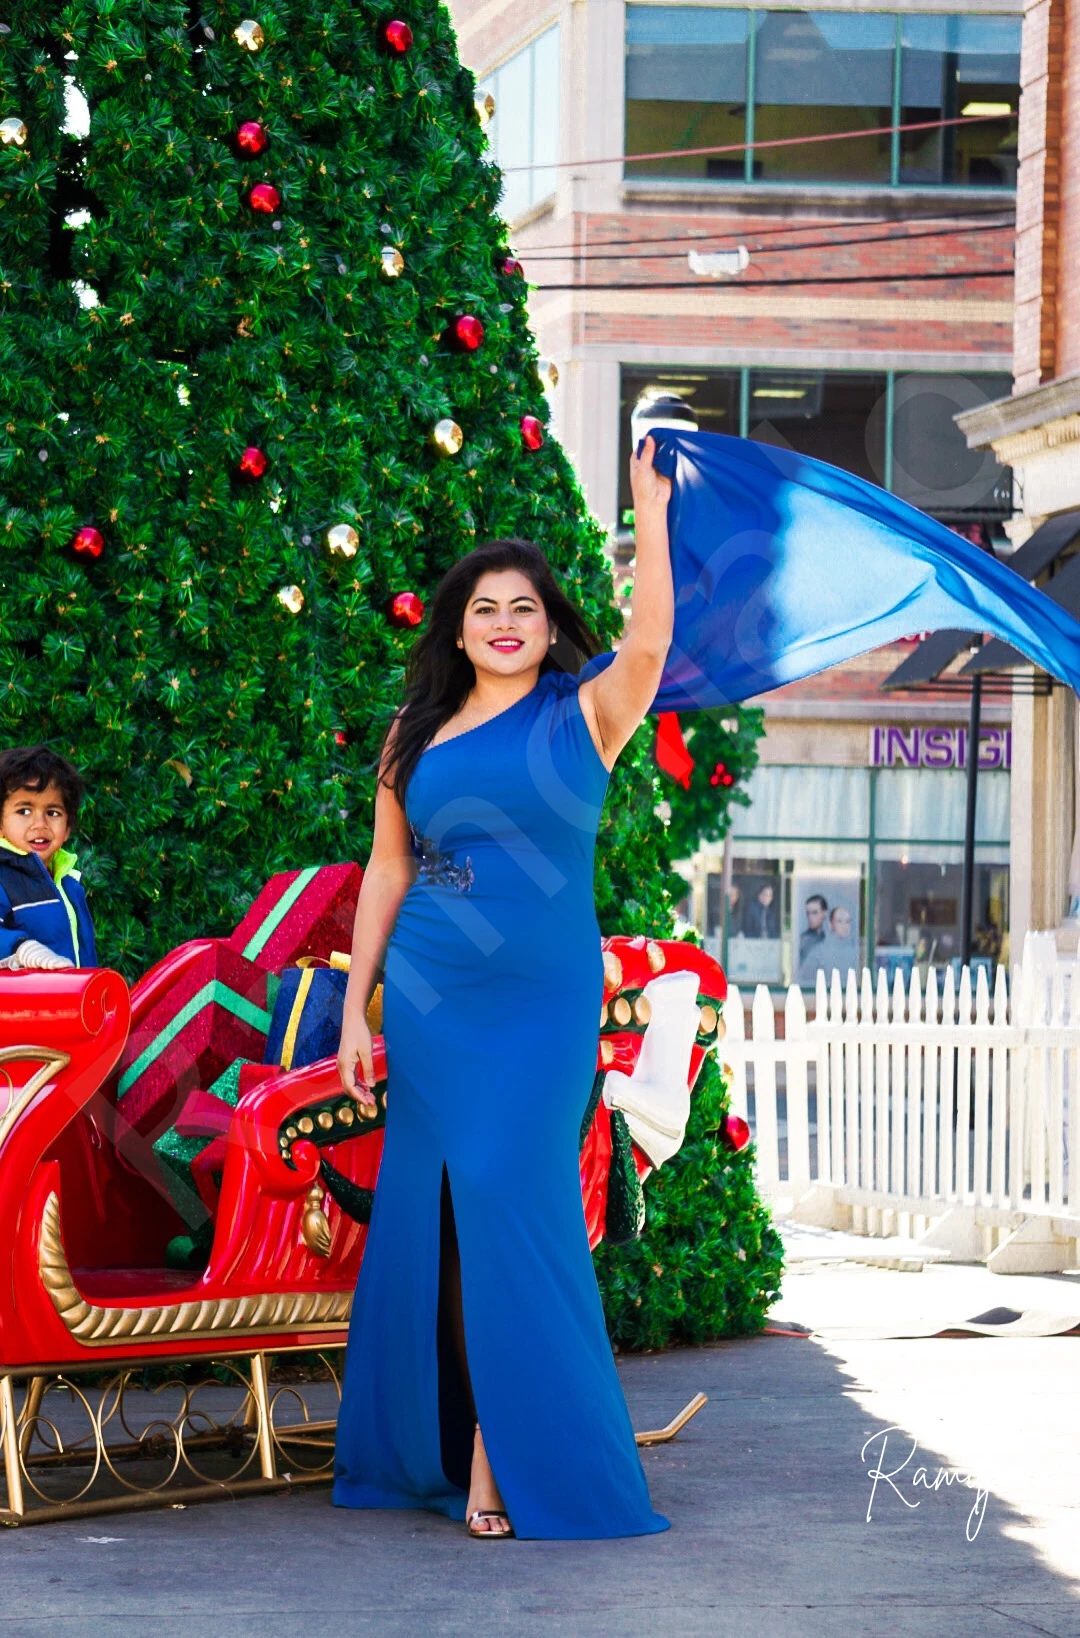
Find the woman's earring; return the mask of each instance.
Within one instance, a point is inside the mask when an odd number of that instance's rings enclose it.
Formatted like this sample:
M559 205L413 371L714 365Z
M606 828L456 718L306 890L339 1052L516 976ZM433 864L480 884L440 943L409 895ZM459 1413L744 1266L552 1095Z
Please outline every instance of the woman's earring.
M457 646L462 649L463 646L463 641L460 637L457 640Z

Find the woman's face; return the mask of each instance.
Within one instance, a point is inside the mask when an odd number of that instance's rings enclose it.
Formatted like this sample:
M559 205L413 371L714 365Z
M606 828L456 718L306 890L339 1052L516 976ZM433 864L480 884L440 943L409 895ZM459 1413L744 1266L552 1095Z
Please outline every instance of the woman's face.
M543 660L555 635L542 601L531 581L520 570L487 571L479 578L467 602L463 618L461 637L465 653L477 671L503 676L513 676L537 667Z

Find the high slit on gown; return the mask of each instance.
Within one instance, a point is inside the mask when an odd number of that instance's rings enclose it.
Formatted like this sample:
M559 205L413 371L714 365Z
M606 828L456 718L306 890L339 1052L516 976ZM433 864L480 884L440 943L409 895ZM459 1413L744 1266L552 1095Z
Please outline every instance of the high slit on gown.
M579 1130L594 1078L604 968L593 898L593 847L608 777L581 713L575 677L546 671L530 693L490 720L425 751L408 786L406 808L420 869L402 904L385 955L383 1019L388 1075L385 1145L350 1330L338 1427L333 1500L355 1508L426 1508L464 1519L472 1432L471 1408L440 1309L440 1253L450 1211L458 1248L468 1374L490 1464L518 1537L580 1540L661 1532L669 1522L653 1511L606 1331L584 1219L578 1163Z

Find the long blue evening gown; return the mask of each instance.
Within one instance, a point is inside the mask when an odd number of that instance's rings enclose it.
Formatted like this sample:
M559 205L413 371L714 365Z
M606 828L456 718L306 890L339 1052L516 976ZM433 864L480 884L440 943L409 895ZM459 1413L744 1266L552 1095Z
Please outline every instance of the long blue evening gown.
M401 906L385 957L384 1016L388 1081L385 1147L350 1331L338 1428L333 1501L356 1508L426 1508L464 1519L471 1439L439 1322L440 1225L446 1175L459 1248L466 1351L476 1409L492 1468L518 1537L562 1539L621 1537L661 1532L669 1522L653 1511L605 1327L584 1220L578 1164L579 1129L594 1077L604 969L593 897L594 842L608 777L580 710L577 677L546 671L532 691L493 719L425 751L408 786L406 806L420 869Z

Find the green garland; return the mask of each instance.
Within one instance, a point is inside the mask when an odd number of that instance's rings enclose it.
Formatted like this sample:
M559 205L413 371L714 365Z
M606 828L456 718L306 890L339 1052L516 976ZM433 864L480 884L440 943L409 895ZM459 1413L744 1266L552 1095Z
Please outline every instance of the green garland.
M713 1054L708 1055L692 1100L686 1139L678 1154L647 1180L645 1187L645 1223L641 1238L627 1245L601 1244L594 1258L612 1342L624 1349L658 1348L677 1343L694 1344L725 1336L745 1335L761 1329L781 1287L782 1245L767 1208L757 1198L753 1178L753 1146L733 1154L717 1135L728 1112L727 1090Z

